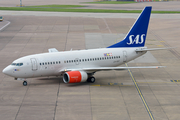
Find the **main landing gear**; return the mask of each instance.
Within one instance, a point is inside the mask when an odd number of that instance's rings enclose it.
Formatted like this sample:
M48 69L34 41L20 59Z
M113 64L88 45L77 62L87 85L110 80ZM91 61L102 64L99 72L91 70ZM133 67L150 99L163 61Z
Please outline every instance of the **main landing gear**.
M95 81L95 77L89 77L87 80L87 82L94 83Z
M27 81L24 81L23 84L25 86L27 86Z

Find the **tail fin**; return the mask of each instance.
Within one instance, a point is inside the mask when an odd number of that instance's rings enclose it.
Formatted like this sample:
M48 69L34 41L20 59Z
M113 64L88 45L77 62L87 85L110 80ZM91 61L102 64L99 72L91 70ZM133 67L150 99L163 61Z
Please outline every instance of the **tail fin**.
M144 9L132 27L129 32L126 36L123 41L120 42L115 44L108 47L106 48L110 48L125 47L143 47L145 43L147 31L148 30L148 26L151 13L151 11L152 7L150 6L146 7Z

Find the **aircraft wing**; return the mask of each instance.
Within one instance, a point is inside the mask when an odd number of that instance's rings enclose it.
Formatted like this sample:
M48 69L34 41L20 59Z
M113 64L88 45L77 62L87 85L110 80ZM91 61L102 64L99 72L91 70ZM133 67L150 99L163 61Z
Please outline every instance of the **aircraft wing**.
M66 69L59 71L61 72L76 71L99 71L114 70L125 70L132 69L137 68L135 69L146 68L163 68L167 66L140 66L138 67L99 67L85 68L70 69Z
M49 53L56 52L60 52L55 48L52 48L48 49Z

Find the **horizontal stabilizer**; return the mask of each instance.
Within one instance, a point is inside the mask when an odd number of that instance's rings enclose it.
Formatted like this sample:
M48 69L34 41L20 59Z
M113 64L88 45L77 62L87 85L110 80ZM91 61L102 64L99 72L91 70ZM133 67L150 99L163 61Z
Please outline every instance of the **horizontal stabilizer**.
M161 50L172 49L176 47L169 47L167 48L158 48L146 49L147 48L143 49L137 49L136 52L140 52L149 51Z
M50 48L52 49L48 49L49 53L56 52L60 52L55 48Z

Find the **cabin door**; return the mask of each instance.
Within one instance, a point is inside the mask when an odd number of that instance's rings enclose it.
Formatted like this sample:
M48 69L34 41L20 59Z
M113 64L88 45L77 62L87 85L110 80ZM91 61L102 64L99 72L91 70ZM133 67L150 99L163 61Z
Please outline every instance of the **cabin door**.
M126 62L127 60L127 51L123 51L123 62Z
M37 61L35 58L31 58L32 70L33 71L34 71L38 70Z

